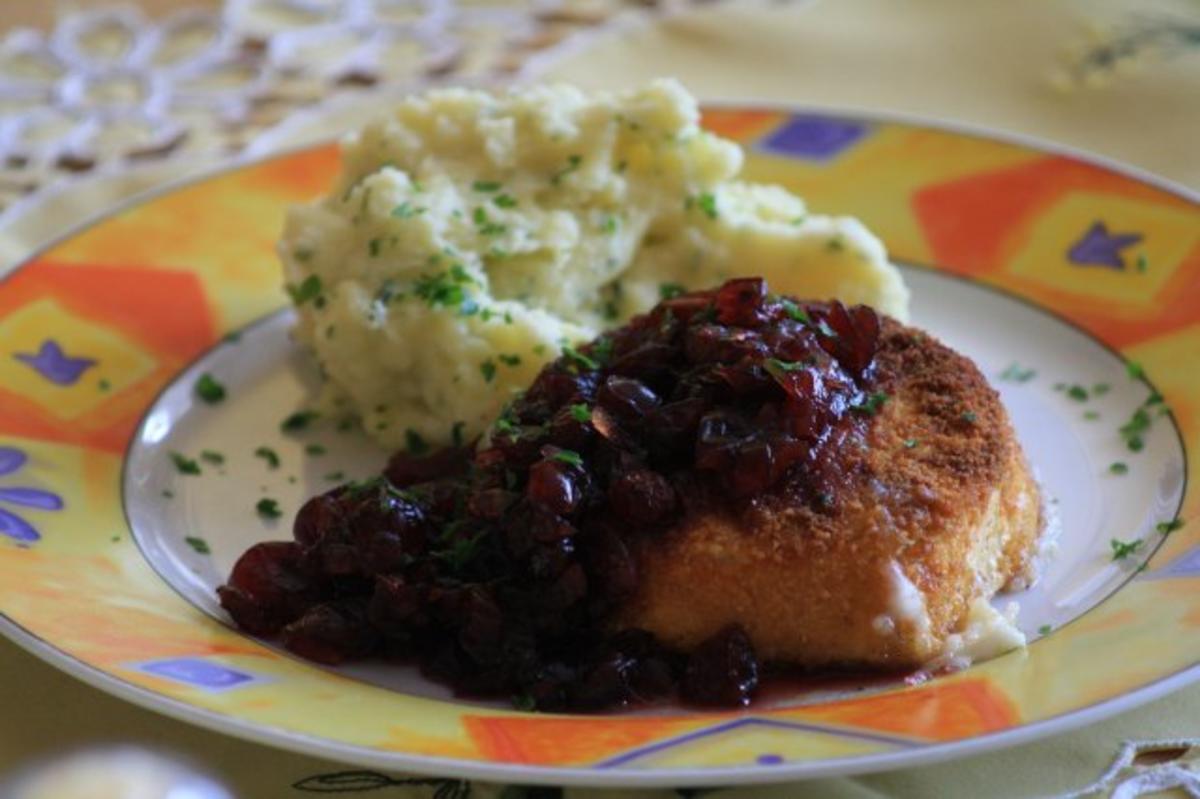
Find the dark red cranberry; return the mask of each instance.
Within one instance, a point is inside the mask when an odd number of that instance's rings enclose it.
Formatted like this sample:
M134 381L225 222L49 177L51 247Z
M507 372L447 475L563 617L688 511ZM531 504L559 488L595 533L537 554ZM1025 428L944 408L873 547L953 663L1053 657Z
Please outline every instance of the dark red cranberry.
M427 617L424 610L426 602L424 592L419 585L413 583L398 575L381 575L376 578L373 592L367 607L367 617L371 624L384 635L395 637L403 636L426 623Z
M583 498L583 475L577 467L553 457L548 457L539 461L530 468L526 491L526 495L532 503L553 513L565 516L574 512L579 506Z
M575 563L576 545L573 538L568 536L549 540L536 543L530 548L528 561L530 572L538 579L555 578Z
M741 443L735 448L732 466L728 472L728 489L733 496L746 497L761 493L774 484L778 474L774 449L768 440L753 439Z
M487 488L469 494L467 509L472 516L482 519L491 520L500 520L518 498L517 494L502 488Z
M381 481L377 484L349 494L346 502L349 539L356 551L362 573L369 575L398 570L426 550L426 521L424 512L412 496L405 495Z
M574 361L566 362L561 360L544 368L525 394L525 401L531 403L542 400L551 408L557 408L566 403L577 401L590 402L595 396L596 381L595 377L585 372L581 373Z
M766 281L761 278L739 278L727 282L718 289L715 300L718 320L723 324L754 328L766 321L767 314L764 305L768 293Z
M819 340L822 347L837 360L840 365L855 377L861 377L870 365L876 353L880 328L879 318L875 311L865 306L856 306L849 311L840 302L834 301L825 309L812 312L821 332Z
M636 561L622 537L608 525L599 525L588 531L586 555L589 572L593 578L593 582L608 600L619 601L633 594L639 584Z
M655 525L669 520L676 511L678 503L675 491L668 480L660 474L648 469L639 469L620 475L609 485L608 500L611 508L620 518L635 525Z
M325 664L334 665L368 656L378 645L378 636L368 622L363 607L352 603L339 602L318 605L308 610L300 617L282 629L282 642L287 649L310 660Z
M565 406L555 413L550 422L547 437L548 441L558 448L581 452L585 451L595 434L590 421L591 407L583 403Z
M669 454L676 450L690 447L700 420L707 408L707 404L702 398L687 398L661 406L647 415L645 425L646 430L661 451L665 451Z
M346 518L341 498L346 489L340 488L330 492L312 497L299 510L293 524L293 536L297 542L307 549L317 546L327 538L340 539L346 536Z
M611 374L604 382L599 390L597 399L601 406L610 411L620 419L628 421L640 419L660 405L660 400L653 390L638 380Z
M698 704L729 707L748 705L758 686L758 662L748 636L740 625L733 624L726 627L699 645L690 655L680 685L680 694L687 700Z
M703 291L686 294L665 300L659 306L672 315L677 319L684 322L688 322L698 315L713 309L715 293L710 291Z
M479 586L474 586L466 592L461 611L464 617L458 633L458 642L464 651L478 662L487 662L495 659L501 644L504 630L504 613L488 590Z
M667 344L652 341L646 343L614 360L608 368L609 373L644 381L652 381L671 371L677 355L676 348Z
M685 355L690 364L734 363L745 358L764 356L767 350L759 335L755 331L732 328L716 324L705 324L689 327L685 335Z
M255 635L270 635L300 616L319 598L318 588L304 568L301 548L293 542L265 542L253 546L239 558L232 571L228 583L217 590L221 604L230 614L239 627Z
M549 609L566 609L583 599L588 593L588 582L586 574L581 566L576 563L567 567L558 577L550 587L546 594L546 599Z

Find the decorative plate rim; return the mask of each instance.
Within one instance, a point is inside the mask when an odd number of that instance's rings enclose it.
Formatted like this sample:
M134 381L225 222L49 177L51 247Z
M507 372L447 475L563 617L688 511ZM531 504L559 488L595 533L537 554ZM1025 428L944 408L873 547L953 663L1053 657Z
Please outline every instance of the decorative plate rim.
M911 749L782 764L766 769L755 765L702 768L663 768L650 771L487 762L454 757L387 751L297 732L194 705L113 675L62 650L0 611L0 633L28 652L89 685L128 702L219 733L319 757L333 758L393 771L527 784L608 787L762 784L879 771L925 765L1014 746L1095 722L1144 704L1200 680L1200 661L1133 689L1054 716L963 739L927 743ZM840 106L796 104L750 98L703 100L703 109L738 109L795 114L814 114L886 124L898 124L1025 147L1044 155L1062 156L1118 174L1200 206L1200 191L1107 156L1026 134L916 114ZM176 191L255 165L292 156L337 140L315 139L267 153L258 148L228 161L129 195L109 208L86 217L0 271L0 285L53 247L120 213ZM26 209L24 215L35 214L55 196L46 196ZM112 177L96 177L91 183Z

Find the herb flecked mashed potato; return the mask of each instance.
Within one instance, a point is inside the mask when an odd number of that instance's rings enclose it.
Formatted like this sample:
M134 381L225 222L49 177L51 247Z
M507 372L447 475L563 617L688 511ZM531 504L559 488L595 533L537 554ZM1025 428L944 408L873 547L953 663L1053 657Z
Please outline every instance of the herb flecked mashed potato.
M497 95L474 90L447 89L404 100L391 114L349 137L343 145L343 172L329 196L290 211L279 248L291 293L299 312L298 336L314 353L330 383L327 400L359 415L372 436L391 447L469 440L484 431L506 402L571 342L586 340L678 291L711 287L734 275L763 275L775 290L800 297L865 303L904 321L909 293L878 239L855 219L810 215L801 199L776 186L737 182L744 155L738 145L701 130L697 103L678 82L663 80L625 93L589 93L567 86L536 87Z

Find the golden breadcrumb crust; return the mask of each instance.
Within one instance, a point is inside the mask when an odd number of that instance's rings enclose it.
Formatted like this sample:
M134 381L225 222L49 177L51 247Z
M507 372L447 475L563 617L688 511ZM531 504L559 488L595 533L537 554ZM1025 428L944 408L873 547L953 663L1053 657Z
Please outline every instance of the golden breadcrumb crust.
M781 497L759 499L742 513L692 512L669 533L640 541L635 550L641 575L639 591L620 613L620 625L649 629L670 645L688 650L732 621L745 626L761 659L812 667L905 668L919 666L942 652L946 636L961 629L973 599L988 597L1018 577L1028 579L1042 526L1040 496L999 398L973 363L928 335L886 318L871 380L890 397L861 433L851 434L837 450L846 478L829 508L819 510ZM920 592L906 591L901 574Z

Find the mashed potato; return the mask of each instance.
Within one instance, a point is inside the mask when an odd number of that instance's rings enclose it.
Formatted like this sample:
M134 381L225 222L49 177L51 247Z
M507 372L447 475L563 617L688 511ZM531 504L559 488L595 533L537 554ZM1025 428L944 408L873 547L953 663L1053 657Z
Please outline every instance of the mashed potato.
M279 248L300 320L297 335L314 352L330 384L329 399L360 415L367 430L388 447L467 440L483 431L507 400L568 344L650 308L664 293L711 286L735 275L764 275L776 292L865 303L904 320L909 293L878 240L854 219L809 215L802 200L777 187L735 182L743 161L740 147L700 129L697 103L677 82L665 80L627 93L588 94L568 86L539 87L497 95L471 90L443 90L407 99L388 116L347 139L343 148L344 171L330 196L290 211Z

